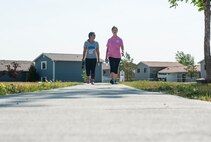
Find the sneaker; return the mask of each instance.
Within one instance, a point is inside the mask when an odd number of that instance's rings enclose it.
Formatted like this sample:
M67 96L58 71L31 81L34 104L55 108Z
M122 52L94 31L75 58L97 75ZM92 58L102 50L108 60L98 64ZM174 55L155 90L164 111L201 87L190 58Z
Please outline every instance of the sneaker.
M90 82L90 80L87 80L86 83L89 84Z
M91 84L94 85L94 80L93 81L92 79Z
M111 78L110 82L113 86L114 82Z

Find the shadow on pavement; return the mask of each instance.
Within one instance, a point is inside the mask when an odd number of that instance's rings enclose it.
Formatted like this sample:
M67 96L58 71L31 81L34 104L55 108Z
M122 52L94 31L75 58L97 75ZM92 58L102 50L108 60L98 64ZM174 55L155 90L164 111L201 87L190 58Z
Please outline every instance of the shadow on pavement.
M96 84L95 86L87 85L81 85L73 87L62 88L37 92L33 92L17 94L4 96L0 96L0 108L9 107L41 107L46 105L34 105L30 103L36 102L40 102L45 100L54 99L60 100L63 99L77 99L96 98L115 99L119 99L133 95L162 95L159 93L148 92L144 91L135 89L122 85L120 85Z

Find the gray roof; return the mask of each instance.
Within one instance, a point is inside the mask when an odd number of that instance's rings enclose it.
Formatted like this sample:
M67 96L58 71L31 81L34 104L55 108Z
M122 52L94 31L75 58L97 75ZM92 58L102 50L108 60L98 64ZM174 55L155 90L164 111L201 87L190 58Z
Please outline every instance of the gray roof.
M21 66L16 69L19 71L28 71L30 67L33 62L29 61L14 60L0 60L0 71L7 71L7 69L6 65L11 65L12 62L16 62Z
M69 54L55 53L45 53L41 54L44 55L51 59L51 60L56 61L81 61L82 59L82 54Z
M46 56L52 60L55 61L82 61L82 59L83 55L81 54L71 54L57 53L42 53L41 55L37 57L34 61L41 56ZM103 61L102 58L101 61Z
M174 67L168 67L158 72L161 73L187 73L187 70L185 70L185 66L176 66L178 67L172 66ZM199 73L200 71L200 66L198 65L196 65L196 68Z
M161 73L187 73L187 71L186 71L184 66L179 66L181 67L168 67L158 72Z
M205 61L204 59L198 62L199 64Z
M183 66L183 65L177 62L167 62L153 61L143 61L138 64L142 63L150 67L166 67L179 66Z

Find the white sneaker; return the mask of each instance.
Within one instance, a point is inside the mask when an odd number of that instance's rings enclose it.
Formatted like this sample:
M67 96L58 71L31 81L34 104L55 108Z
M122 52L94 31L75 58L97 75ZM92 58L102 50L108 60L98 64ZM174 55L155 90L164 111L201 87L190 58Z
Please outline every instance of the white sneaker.
M91 84L94 85L94 80L93 81L92 79Z

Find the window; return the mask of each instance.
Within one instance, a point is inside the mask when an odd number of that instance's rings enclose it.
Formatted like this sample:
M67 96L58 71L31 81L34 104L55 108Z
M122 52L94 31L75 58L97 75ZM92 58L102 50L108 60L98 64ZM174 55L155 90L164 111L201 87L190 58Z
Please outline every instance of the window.
M103 69L103 75L107 74L106 73L105 69L104 71Z
M144 68L144 73L147 73L147 68Z
M140 73L140 69L138 67L137 72L138 73Z
M204 70L206 70L206 65L204 63Z
M41 81L44 82L48 81L47 80L47 77L41 77Z
M47 68L47 61L41 61L41 70L46 70Z

